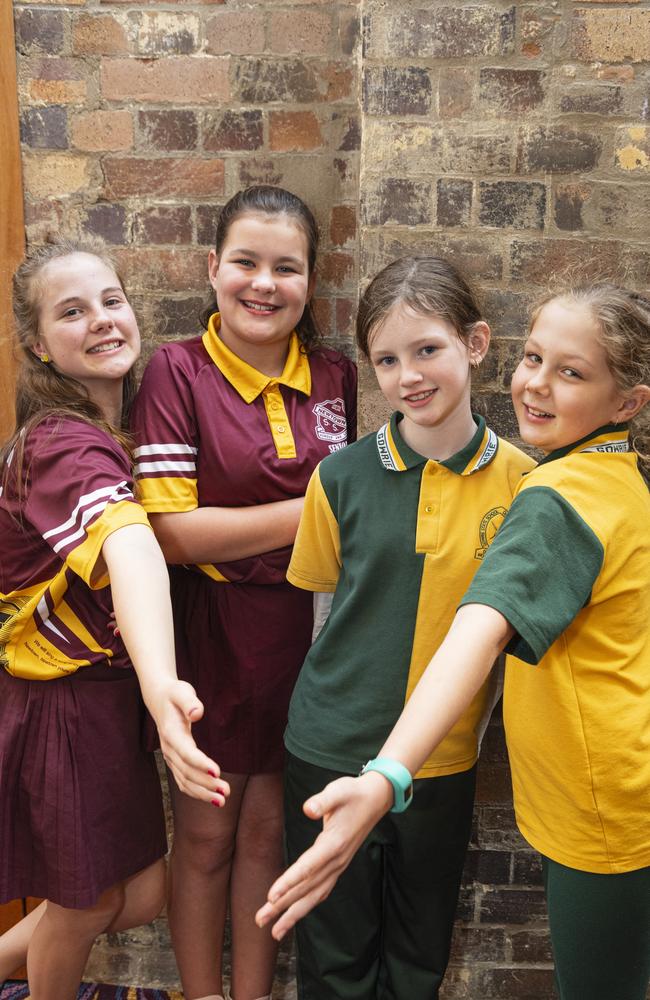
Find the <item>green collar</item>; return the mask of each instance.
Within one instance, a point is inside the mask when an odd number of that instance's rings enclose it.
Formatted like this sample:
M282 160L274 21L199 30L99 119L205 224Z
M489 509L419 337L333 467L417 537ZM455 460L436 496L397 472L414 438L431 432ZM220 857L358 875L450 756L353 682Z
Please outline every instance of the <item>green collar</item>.
M438 463L458 475L469 475L479 470L492 461L498 450L498 439L492 430L487 427L484 418L474 415L477 426L476 432L468 443L457 453ZM382 426L377 433L376 440L380 461L387 470L397 472L405 471L431 461L413 450L403 439L398 428L403 415L395 411L391 416L390 421Z

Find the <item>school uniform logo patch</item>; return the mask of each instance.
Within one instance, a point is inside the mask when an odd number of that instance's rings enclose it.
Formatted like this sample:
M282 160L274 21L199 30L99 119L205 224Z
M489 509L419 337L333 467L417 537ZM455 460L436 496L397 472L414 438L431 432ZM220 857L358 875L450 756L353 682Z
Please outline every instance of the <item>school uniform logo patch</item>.
M503 521L506 515L507 511L505 507L495 507L488 511L483 517L479 526L479 535L480 547L476 549L474 557L477 559L482 559L487 551Z
M333 452L344 447L347 442L347 423L345 411L345 405L343 399L338 397L332 400L326 400L315 404L312 410L316 417L315 433L318 439L328 443L329 451Z

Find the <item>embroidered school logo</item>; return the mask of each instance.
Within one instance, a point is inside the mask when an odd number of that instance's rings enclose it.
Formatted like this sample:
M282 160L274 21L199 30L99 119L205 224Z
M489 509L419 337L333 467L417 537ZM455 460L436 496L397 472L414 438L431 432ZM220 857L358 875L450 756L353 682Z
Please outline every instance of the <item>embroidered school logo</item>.
M337 398L333 400L328 400L315 404L312 410L316 417L315 433L318 439L328 443L329 451L333 452L344 447L347 442L347 423L343 398Z
M475 550L474 558L478 559L482 559L487 551L503 521L507 512L504 507L495 507L488 511L483 517L479 526L479 535L480 547Z

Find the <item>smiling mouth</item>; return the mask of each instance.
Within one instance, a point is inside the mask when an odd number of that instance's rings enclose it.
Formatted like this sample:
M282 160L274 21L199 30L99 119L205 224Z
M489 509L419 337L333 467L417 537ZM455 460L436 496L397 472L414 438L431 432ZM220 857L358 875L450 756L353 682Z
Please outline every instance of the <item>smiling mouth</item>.
M554 414L544 411L538 410L526 404L524 404L525 409L528 414L534 417L539 418L553 418Z
M411 394L402 398L407 402L419 402L428 398L432 396L437 390L435 389L431 389L420 393Z
M246 300L241 300L242 304L248 309L261 314L271 314L281 307L268 303L259 303Z
M122 346L122 342L118 340L113 341L98 345L90 349L87 353L91 354L95 354L102 353L117 349Z

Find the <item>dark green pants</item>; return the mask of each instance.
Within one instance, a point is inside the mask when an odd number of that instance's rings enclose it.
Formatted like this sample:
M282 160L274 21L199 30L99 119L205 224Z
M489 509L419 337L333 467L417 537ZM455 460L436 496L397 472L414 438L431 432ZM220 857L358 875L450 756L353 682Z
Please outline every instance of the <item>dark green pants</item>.
M650 979L650 867L622 874L593 874L571 869L543 857L543 867L558 992L561 1000L645 1000Z
M436 1000L446 967L461 877L471 826L475 784L475 767L465 773L415 781L413 804L404 814L388 814L374 829L338 881L331 895L296 926L298 996L302 1000ZM289 756L285 780L285 819L288 860L293 861L313 843L322 825L306 818L301 810L304 800L341 775Z

